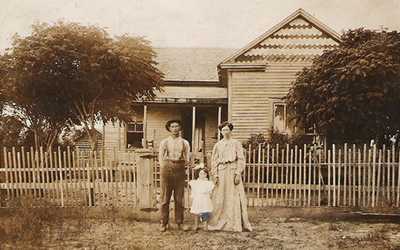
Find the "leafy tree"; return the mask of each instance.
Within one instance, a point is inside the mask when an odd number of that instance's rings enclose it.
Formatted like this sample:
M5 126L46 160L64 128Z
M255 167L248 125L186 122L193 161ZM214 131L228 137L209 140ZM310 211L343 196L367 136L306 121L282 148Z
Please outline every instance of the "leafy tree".
M22 124L19 120L12 116L1 116L0 119L0 145L6 147L19 146L23 146L28 138L28 134L25 128L24 124Z
M0 82L8 84L13 90L9 96L14 100L14 108L21 110L29 117L34 116L31 122L40 121L40 126L47 130L45 124L59 133L67 126L78 125L83 126L92 144L92 149L95 149L96 141L94 127L97 122L102 122L119 120L126 121L130 119L133 111L132 102L154 97L155 93L162 85L162 75L157 68L154 60L155 54L148 42L142 38L123 36L113 38L109 36L105 30L94 26L83 26L79 24L59 22L51 26L47 24L34 25L32 34L23 38L15 37L12 49L5 53L0 59L0 66L4 66L1 73Z
M342 34L342 42L338 48L324 52L320 57L316 58L310 68L306 68L299 74L287 96L288 107L292 112L291 116L300 124L315 124L318 133L325 134L330 141L343 142L363 142L374 139L382 144L387 136L397 134L400 129L400 88L400 33L396 31L389 32L381 31L373 31L365 29L354 29Z
M86 133L84 129L75 127L69 127L65 129L64 129L61 134L60 143L62 146L67 147L67 146L74 147L78 139L85 135L86 135Z

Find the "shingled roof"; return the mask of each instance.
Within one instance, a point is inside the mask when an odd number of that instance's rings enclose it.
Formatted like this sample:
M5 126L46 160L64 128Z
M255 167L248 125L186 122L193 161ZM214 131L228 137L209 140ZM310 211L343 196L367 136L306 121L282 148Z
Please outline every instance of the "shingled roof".
M224 59L230 55L235 51L234 49L218 48L155 48L157 55L156 61L159 63L158 67L165 75L165 80L168 81L197 82L203 81L218 82L217 65Z

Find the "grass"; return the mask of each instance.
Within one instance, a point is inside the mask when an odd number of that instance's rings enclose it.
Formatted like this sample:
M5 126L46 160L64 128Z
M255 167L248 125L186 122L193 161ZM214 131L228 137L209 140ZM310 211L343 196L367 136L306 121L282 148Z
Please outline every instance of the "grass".
M358 219L353 221L350 217L337 217L339 211L330 209L325 212L314 209L288 209L281 208L249 209L250 219L255 229L253 233L207 232L203 231L195 232L191 231L183 233L172 228L169 232L163 234L158 231L158 225L159 213L152 211L142 211L129 207L102 207L88 208L84 206L60 208L43 199L38 202L26 197L15 201L10 208L0 210L0 249L26 249L26 246L35 246L35 248L97 248L126 249L130 248L139 249L159 249L168 246L168 249L295 249L324 249L323 247L334 249L398 249L400 242L396 241L400 225L393 222L371 222ZM192 217L186 216L188 225L192 225Z
M0 246L3 244L16 244L19 242L27 242L33 245L40 245L43 239L49 235L52 228L62 227L66 218L73 218L77 223L77 228L84 230L85 228L85 218L88 210L83 207L79 207L67 209L60 208L45 200L34 200L28 197L24 197L13 201L10 208L6 208L0 209Z

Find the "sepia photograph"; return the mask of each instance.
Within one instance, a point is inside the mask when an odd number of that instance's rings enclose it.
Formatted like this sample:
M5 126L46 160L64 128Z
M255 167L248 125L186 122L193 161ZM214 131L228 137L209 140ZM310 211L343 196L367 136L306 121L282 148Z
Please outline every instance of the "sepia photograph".
M0 0L0 249L177 249L366 250L400 250L400 1L396 0L307 0L218 0Z

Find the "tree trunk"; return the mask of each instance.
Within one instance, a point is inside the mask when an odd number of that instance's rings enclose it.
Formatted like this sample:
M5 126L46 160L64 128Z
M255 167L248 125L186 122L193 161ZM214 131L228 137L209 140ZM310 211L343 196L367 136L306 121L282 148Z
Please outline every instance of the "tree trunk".
M33 129L34 136L35 150L36 151L40 150L39 149L39 143L40 145L39 141L39 138L37 129Z

